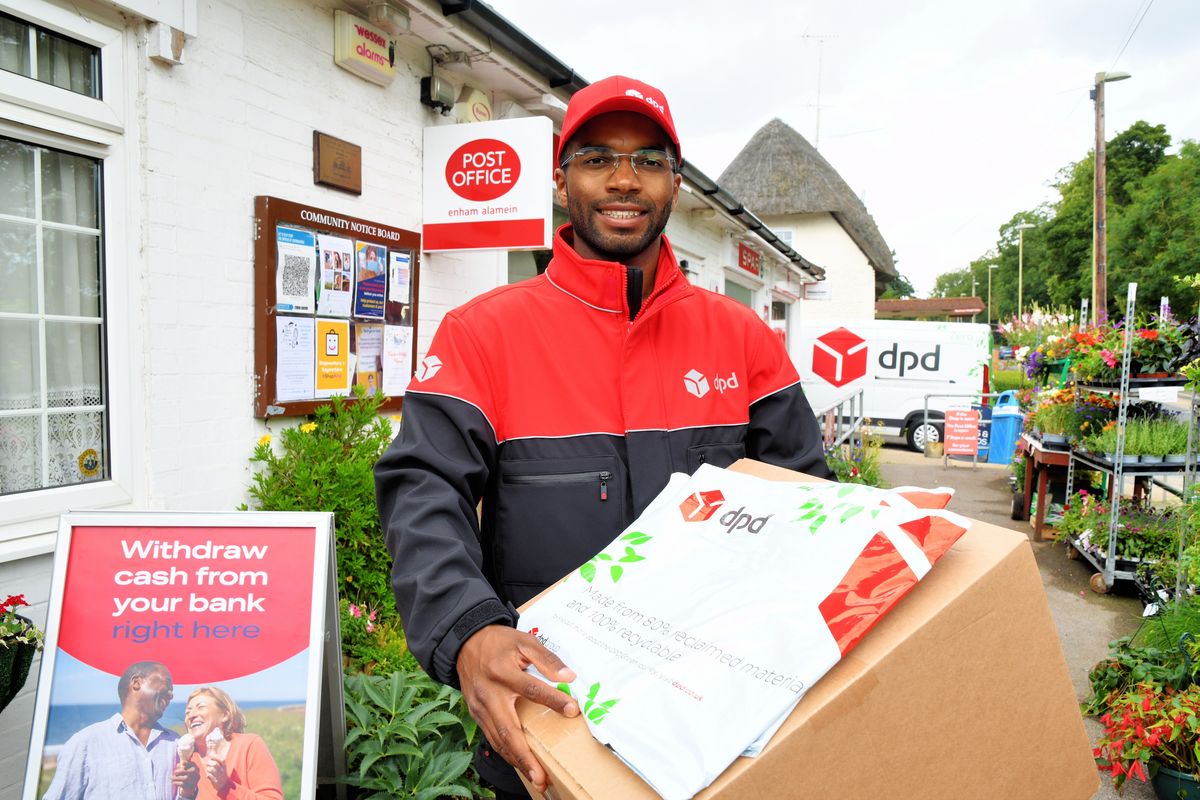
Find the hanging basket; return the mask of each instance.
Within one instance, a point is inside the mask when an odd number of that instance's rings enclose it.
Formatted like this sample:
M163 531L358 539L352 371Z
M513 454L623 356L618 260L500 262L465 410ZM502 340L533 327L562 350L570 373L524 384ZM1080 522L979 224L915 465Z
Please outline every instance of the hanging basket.
M1151 781L1156 797L1166 800L1200 800L1200 783L1190 774L1170 769L1160 764Z
M37 647L34 643L17 643L7 646L0 646L0 712L8 705L22 688L26 682Z

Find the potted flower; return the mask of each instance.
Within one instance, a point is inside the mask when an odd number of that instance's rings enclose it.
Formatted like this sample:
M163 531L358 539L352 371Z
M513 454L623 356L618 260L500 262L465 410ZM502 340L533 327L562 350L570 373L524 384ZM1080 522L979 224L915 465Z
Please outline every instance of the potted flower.
M10 595L0 605L0 711L7 706L25 683L34 655L42 647L43 633L31 620L16 613L17 608L27 605L23 595Z
M1110 772L1115 787L1120 790L1126 780L1132 777L1151 782L1159 800L1179 798L1186 800L1200 800L1200 700L1200 686L1193 684L1179 690L1169 685L1164 687L1141 681L1110 699L1108 711L1100 717L1105 729L1093 752L1098 766Z
M1140 377L1168 377L1175 371L1181 351L1181 336L1178 329L1173 325L1165 325L1161 327L1139 326L1133 331L1132 354L1133 365L1132 370Z

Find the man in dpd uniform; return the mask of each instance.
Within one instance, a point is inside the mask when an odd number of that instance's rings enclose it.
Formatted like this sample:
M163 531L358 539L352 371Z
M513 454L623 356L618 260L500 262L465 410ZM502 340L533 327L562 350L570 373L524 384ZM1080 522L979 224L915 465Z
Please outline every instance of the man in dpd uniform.
M516 630L516 607L584 562L610 542L662 490L672 472L694 472L703 462L723 467L744 456L832 479L823 456L820 433L794 367L778 338L747 306L689 284L662 232L679 197L681 148L664 94L637 80L611 76L573 95L563 125L555 175L557 196L572 220L556 232L552 259L544 275L490 292L447 314L406 393L402 429L375 469L380 514L393 562L393 586L410 647L433 678L460 687L487 740L476 760L481 776L496 786L499 796L527 796L507 760L541 788L546 774L527 746L513 704L522 695L571 717L580 712L574 700L523 671L531 664L551 680L573 681L575 674L531 636Z

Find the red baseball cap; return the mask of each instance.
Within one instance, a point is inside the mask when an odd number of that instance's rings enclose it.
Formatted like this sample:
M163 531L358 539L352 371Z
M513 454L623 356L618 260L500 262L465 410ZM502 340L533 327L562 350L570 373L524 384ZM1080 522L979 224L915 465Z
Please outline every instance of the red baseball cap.
M623 111L638 113L652 120L667 133L676 150L676 156L682 161L680 144L665 96L661 91L643 82L623 76L612 76L590 84L576 93L570 99L562 127L555 162L561 164L563 148L581 126L594 117L608 112Z

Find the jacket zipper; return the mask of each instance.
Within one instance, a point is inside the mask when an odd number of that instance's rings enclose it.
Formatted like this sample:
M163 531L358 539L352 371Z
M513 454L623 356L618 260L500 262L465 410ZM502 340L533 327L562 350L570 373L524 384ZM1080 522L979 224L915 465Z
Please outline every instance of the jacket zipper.
M509 475L504 478L504 483L520 485L547 485L583 483L589 480L599 480L599 500L608 501L608 482L613 477L610 471L604 470L596 472L585 472L527 475Z

